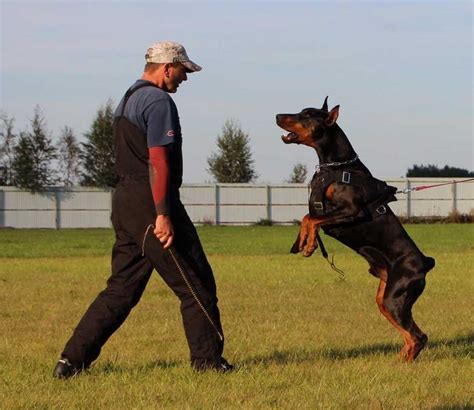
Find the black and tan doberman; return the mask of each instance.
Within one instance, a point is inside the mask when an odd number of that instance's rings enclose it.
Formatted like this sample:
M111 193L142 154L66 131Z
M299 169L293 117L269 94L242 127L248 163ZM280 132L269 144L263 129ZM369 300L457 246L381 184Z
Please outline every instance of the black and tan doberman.
M375 179L359 159L345 134L336 122L339 114L339 105L328 111L327 96L321 109L307 108L296 114L277 114L276 119L277 124L289 133L281 137L284 143L302 144L314 148L319 158L319 165L311 183L311 194L309 202L309 213L303 217L298 237L291 250L292 253L302 252L304 256L311 256L317 247L317 238L320 227L327 234L335 238L364 257L370 265L369 272L380 279L376 300L381 312L401 334L405 342L400 354L405 361L413 361L427 343L427 337L416 324L412 316L412 306L424 290L426 273L436 265L434 259L423 254L406 232L398 219L386 203L397 199L393 196L397 188L388 186L385 182Z

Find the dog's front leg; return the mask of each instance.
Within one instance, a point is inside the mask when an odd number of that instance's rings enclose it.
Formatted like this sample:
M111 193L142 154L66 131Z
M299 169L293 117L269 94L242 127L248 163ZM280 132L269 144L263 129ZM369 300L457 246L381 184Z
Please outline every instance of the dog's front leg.
M303 256L308 257L312 255L317 248L317 235L319 228L318 219L313 218L307 213L302 220L299 233L294 244L291 249L290 252L295 254L303 251Z

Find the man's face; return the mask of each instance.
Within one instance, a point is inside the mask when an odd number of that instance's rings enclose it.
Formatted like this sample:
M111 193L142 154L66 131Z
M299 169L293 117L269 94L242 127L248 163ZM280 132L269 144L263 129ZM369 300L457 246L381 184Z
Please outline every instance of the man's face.
M170 64L168 68L168 74L165 78L165 82L168 93L175 93L181 82L186 81L187 79L187 75L185 67L179 63Z

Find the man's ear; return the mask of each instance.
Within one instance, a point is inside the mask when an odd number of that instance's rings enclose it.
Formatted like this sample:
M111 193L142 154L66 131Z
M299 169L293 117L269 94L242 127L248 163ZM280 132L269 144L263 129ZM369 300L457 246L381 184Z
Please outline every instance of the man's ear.
M325 99L322 107L321 110L328 112L328 106L327 99L328 101L328 97L327 95Z
M325 121L325 124L328 128L329 127L335 124L337 120L339 113L339 105L338 105L331 109L331 110L328 115L328 116Z
M174 66L173 65L172 63L165 63L163 67L163 71L166 76L168 77L169 75L170 68Z

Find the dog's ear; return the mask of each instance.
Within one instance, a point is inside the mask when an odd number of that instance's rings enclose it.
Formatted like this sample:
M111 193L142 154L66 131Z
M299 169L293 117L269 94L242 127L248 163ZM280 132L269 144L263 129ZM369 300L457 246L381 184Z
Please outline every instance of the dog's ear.
M328 112L328 106L327 99L328 101L328 97L327 95L325 99L322 107L321 110Z
M334 125L337 120L339 113L339 105L338 105L331 109L331 110L328 115L328 116L325 121L325 125L329 127L333 125Z

